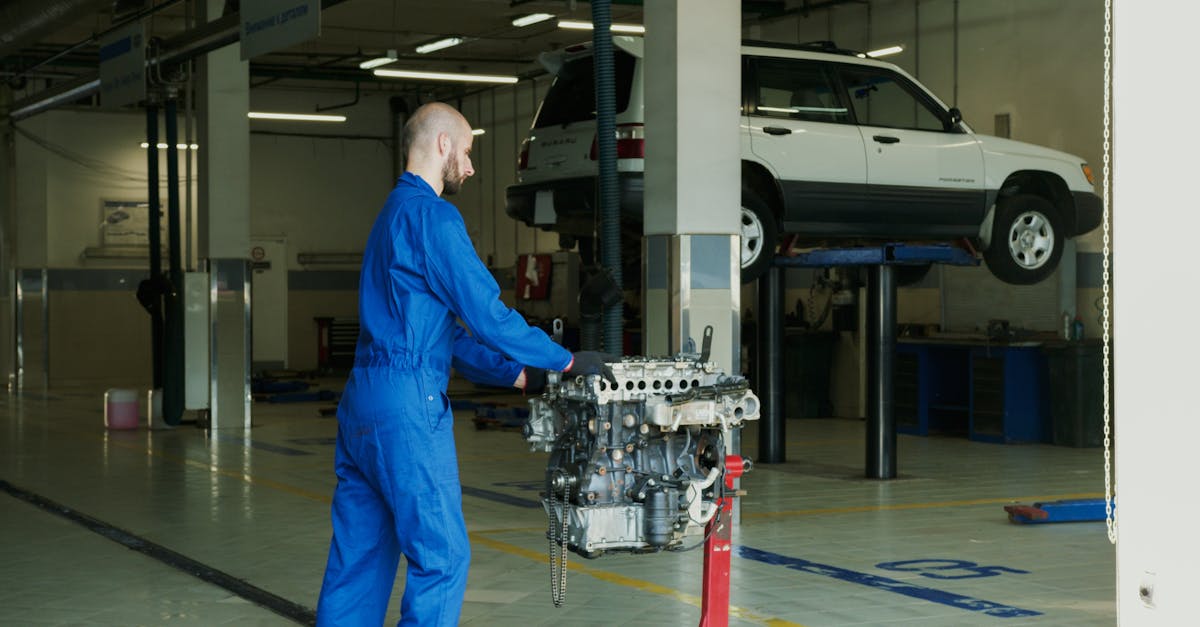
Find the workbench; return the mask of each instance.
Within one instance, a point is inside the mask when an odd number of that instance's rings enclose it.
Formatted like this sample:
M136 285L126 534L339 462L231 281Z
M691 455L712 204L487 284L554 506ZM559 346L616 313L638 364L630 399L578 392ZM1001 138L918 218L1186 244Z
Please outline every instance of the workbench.
M1049 442L1051 438L1047 364L1040 341L995 342L982 339L957 338L898 338L896 345L895 411L897 431L921 436L935 433L966 436L971 440L1004 443L1029 442Z

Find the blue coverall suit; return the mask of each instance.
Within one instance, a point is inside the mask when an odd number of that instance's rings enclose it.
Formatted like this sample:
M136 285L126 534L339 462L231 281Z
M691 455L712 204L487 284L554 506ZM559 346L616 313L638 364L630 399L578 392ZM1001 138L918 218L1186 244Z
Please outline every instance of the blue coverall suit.
M405 172L389 196L368 237L360 281L360 332L354 365L339 406L335 468L338 481L332 504L333 537L318 605L318 625L382 625L401 553L409 560L400 623L427 626L457 625L466 586L470 549L464 521L450 405L446 392L451 366L475 382L511 387L524 365L563 371L571 362L571 354L500 301L498 283L477 256L459 212L417 175ZM474 335L455 322L460 317Z

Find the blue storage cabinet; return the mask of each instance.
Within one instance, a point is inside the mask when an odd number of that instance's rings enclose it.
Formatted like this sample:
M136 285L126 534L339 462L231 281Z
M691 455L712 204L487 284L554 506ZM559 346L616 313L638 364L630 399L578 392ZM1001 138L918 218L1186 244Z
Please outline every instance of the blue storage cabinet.
M1051 436L1046 388L1048 376L1046 360L1037 342L999 344L976 341L954 341L931 339L901 339L896 344L895 411L898 432L919 435L934 433L966 436L975 441L1008 443L1025 442L1050 442Z

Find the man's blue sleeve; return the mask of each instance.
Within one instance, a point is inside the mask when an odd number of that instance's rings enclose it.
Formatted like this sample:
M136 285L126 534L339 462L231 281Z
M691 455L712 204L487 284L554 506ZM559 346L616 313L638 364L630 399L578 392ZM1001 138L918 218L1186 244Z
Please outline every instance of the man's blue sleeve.
M505 305L499 298L499 287L491 273L476 254L458 210L447 201L437 200L422 207L420 235L424 248L427 281L431 290L462 320L481 343L520 364L561 371L569 366L572 358L571 353L551 340L545 332L529 325L519 313Z
M454 340L452 354L452 367L469 380L475 383L500 387L512 387L523 368L522 365L511 360L484 345L471 335L460 325L454 324Z

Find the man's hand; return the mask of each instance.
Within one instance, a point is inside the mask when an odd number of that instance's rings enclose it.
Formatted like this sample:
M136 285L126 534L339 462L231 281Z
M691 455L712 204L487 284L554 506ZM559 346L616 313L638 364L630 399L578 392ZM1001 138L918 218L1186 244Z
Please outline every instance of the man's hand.
M574 353L572 361L564 373L568 374L585 376L590 375L601 375L613 385L617 386L617 381L611 369L606 362L616 362L621 360L618 356L596 351L580 351Z
M527 394L541 394L544 390L547 382L546 371L543 369L528 366L523 369L521 376L518 379L516 387L521 388Z

